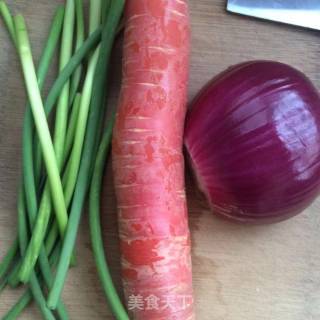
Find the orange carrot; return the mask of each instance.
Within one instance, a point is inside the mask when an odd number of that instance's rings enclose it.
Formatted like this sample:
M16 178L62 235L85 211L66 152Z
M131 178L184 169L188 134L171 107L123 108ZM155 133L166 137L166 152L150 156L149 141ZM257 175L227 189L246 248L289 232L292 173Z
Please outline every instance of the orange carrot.
M113 165L118 206L119 225L122 256L122 268L123 282L129 311L131 311L134 319L145 320L194 319L193 306L192 278L190 252L190 237L188 225L184 178L184 160L182 150L182 141L186 104L190 33L188 6L185 0L127 0L123 68L123 80L113 139Z

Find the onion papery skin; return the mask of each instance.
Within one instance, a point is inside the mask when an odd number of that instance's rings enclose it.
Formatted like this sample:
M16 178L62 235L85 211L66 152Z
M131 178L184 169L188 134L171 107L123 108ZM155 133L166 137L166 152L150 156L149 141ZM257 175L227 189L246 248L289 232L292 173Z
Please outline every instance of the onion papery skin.
M185 143L186 151L200 188L205 194L214 213L237 221L258 224L282 221L301 212L312 203L319 193L320 187L320 96L316 88L304 74L288 65L271 61L251 61L231 67L208 83L193 101L186 120L185 135Z

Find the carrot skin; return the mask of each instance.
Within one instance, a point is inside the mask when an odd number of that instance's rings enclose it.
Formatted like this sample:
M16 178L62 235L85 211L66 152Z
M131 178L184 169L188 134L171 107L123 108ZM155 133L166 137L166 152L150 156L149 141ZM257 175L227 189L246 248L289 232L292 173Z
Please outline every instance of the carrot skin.
M127 0L123 68L123 78L118 111L114 130L112 154L116 193L118 205L119 229L122 254L122 269L123 283L129 309L132 313L133 319L146 320L160 319L187 320L194 319L190 243L184 180L184 160L182 151L184 122L186 110L187 87L190 43L190 29L188 7L186 0Z

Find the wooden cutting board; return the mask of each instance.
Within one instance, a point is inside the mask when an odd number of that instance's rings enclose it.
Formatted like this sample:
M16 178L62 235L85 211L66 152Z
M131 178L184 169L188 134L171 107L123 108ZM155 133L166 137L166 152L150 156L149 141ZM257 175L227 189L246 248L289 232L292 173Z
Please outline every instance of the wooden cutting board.
M187 176L188 196L193 246L193 265L197 320L320 320L320 201L315 203L301 215L289 221L269 226L244 226L232 224L218 219L211 214L202 198L196 194L196 188ZM206 81L230 65L253 59L271 59L289 63L306 73L320 89L320 33L288 26L269 23L229 14L225 10L225 0L190 0L193 33L189 96L190 100ZM2 257L14 238L16 227L16 214L17 190L20 177L21 147L21 127L25 101L25 94L19 65L15 52L1 21L0 23L0 224L0 256ZM77 246L78 266L70 271L68 281L64 291L64 297L72 319L112 319L101 290L93 261L88 230L88 219L84 213ZM26 17L31 37L35 57L38 58L54 9L63 0L29 0L21 1L7 0L16 13L20 12ZM116 219L116 207L112 185L112 177L109 163L105 181L103 213L107 253L114 277L119 288L119 255ZM13 291L8 290L0 296L0 317L15 301L23 290ZM114 74L120 74L120 62L121 44L118 44L114 54ZM113 79L111 87L111 103L115 104L118 92L119 79ZM42 319L33 306L21 318L27 320Z

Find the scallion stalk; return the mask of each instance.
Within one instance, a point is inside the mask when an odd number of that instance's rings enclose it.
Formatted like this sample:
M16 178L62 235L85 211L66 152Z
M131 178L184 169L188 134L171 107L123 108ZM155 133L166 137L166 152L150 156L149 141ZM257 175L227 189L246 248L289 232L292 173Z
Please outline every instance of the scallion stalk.
M85 81L80 104L79 114L77 122L77 126L71 154L69 162L67 168L67 175L64 177L67 178L63 181L64 187L65 200L67 204L71 201L77 179L83 146L84 139L87 126L87 121L93 86L96 67L99 55L100 47L98 47L95 51L90 60L89 67L88 66L87 76Z
M75 134L75 139L73 146L66 177L64 181L65 188L64 195L66 207L68 207L71 200L78 173L84 138L86 129L86 126L92 91L94 76L99 53L99 46L91 57L87 71L82 96L80 102L79 113L77 121L77 128ZM51 212L50 193L49 185L46 184L40 204L39 212L28 250L23 262L20 273L20 278L22 282L28 281L37 259L42 242L46 232ZM92 11L97 12L96 6L100 9L99 1L95 1L96 7L92 6ZM100 12L99 15L91 17L98 24L100 20ZM64 236L64 230L59 225L61 235ZM60 167L64 164L61 162Z
M113 0L110 7L104 27L100 52L95 78L95 84L93 91L88 126L85 138L84 147L77 181L73 197L69 219L69 223L66 231L62 250L57 269L55 281L49 293L47 304L51 309L55 309L63 288L68 268L68 263L72 254L81 216L82 209L90 178L92 171L92 163L97 151L96 138L100 136L100 123L103 112L104 93L106 85L107 67L109 63L111 51L115 37L117 27L123 11L124 4L125 0Z
M46 115L49 115L65 83L70 77L76 69L82 60L99 41L101 33L100 29L98 29L85 41L83 45L70 60L55 82L47 98L45 105L45 109ZM37 219L36 226L32 234L32 238L37 239L37 243L42 242L45 236L47 227L47 223L50 213L50 204L46 198L44 203L42 206L43 210L38 215L40 219ZM35 240L31 239L31 243L27 251L25 259L25 264L21 273L20 274L21 279L25 281L27 280L34 266L39 255L39 245L33 246ZM57 230L54 224L49 234L48 239L50 242L49 246L53 245L58 235ZM45 198L49 194L44 194Z
M12 16L8 7L4 1L0 1L0 13L2 16L8 30L13 43L14 43L15 46L17 46L16 40L14 23L12 17Z
M76 20L76 34L75 51L77 51L82 45L84 41L85 35L84 17L82 0L75 0ZM70 100L69 105L73 104L75 97L77 93L81 78L82 66L83 65L79 65L78 69L76 70L72 76L70 88Z
M21 15L17 15L14 19L15 24L18 47L27 91L35 123L43 154L51 190L52 199L55 209L58 223L63 230L67 224L68 218L63 192L58 166L46 117L39 88L31 52L30 45L25 24L24 19Z
M101 198L103 174L107 156L110 146L114 119L109 121L109 122L106 130L101 142L97 156L92 180L90 189L89 202L89 216L91 237L91 241L95 260L97 269L103 289L109 305L113 314L117 320L129 320L127 313L118 295L113 283L109 268L107 264L103 246L101 226L100 215L100 198Z
M55 318L53 314L47 307L45 302L45 298L42 292L40 285L34 270L31 275L30 282L30 288L35 301L39 308L45 320L54 320ZM25 252L28 239L28 231L26 215L25 201L18 201L18 224L19 244L21 255L23 256ZM19 198L24 196L22 192L19 192ZM18 40L18 46L19 44L19 38Z
M18 243L17 239L16 239L13 244L8 251L2 260L0 266L0 279L2 278L8 273L9 269L11 266L15 257L16 257L18 249Z
M70 86L70 81L68 80L65 84L59 97L57 106L55 122L54 139L53 138L57 162L59 169L61 167L63 155L65 144L65 140L66 136L68 115L69 110ZM59 68L61 72L69 61L72 55L73 35L74 31L75 13L75 4L74 0L67 0L66 5L66 11L65 15L63 28L61 49L60 62ZM62 234L66 224L62 224L58 220Z
M65 147L63 162L63 164L65 164L72 148L76 130L77 128L77 124L79 113L81 102L81 94L77 93L75 97L69 122L66 140Z

